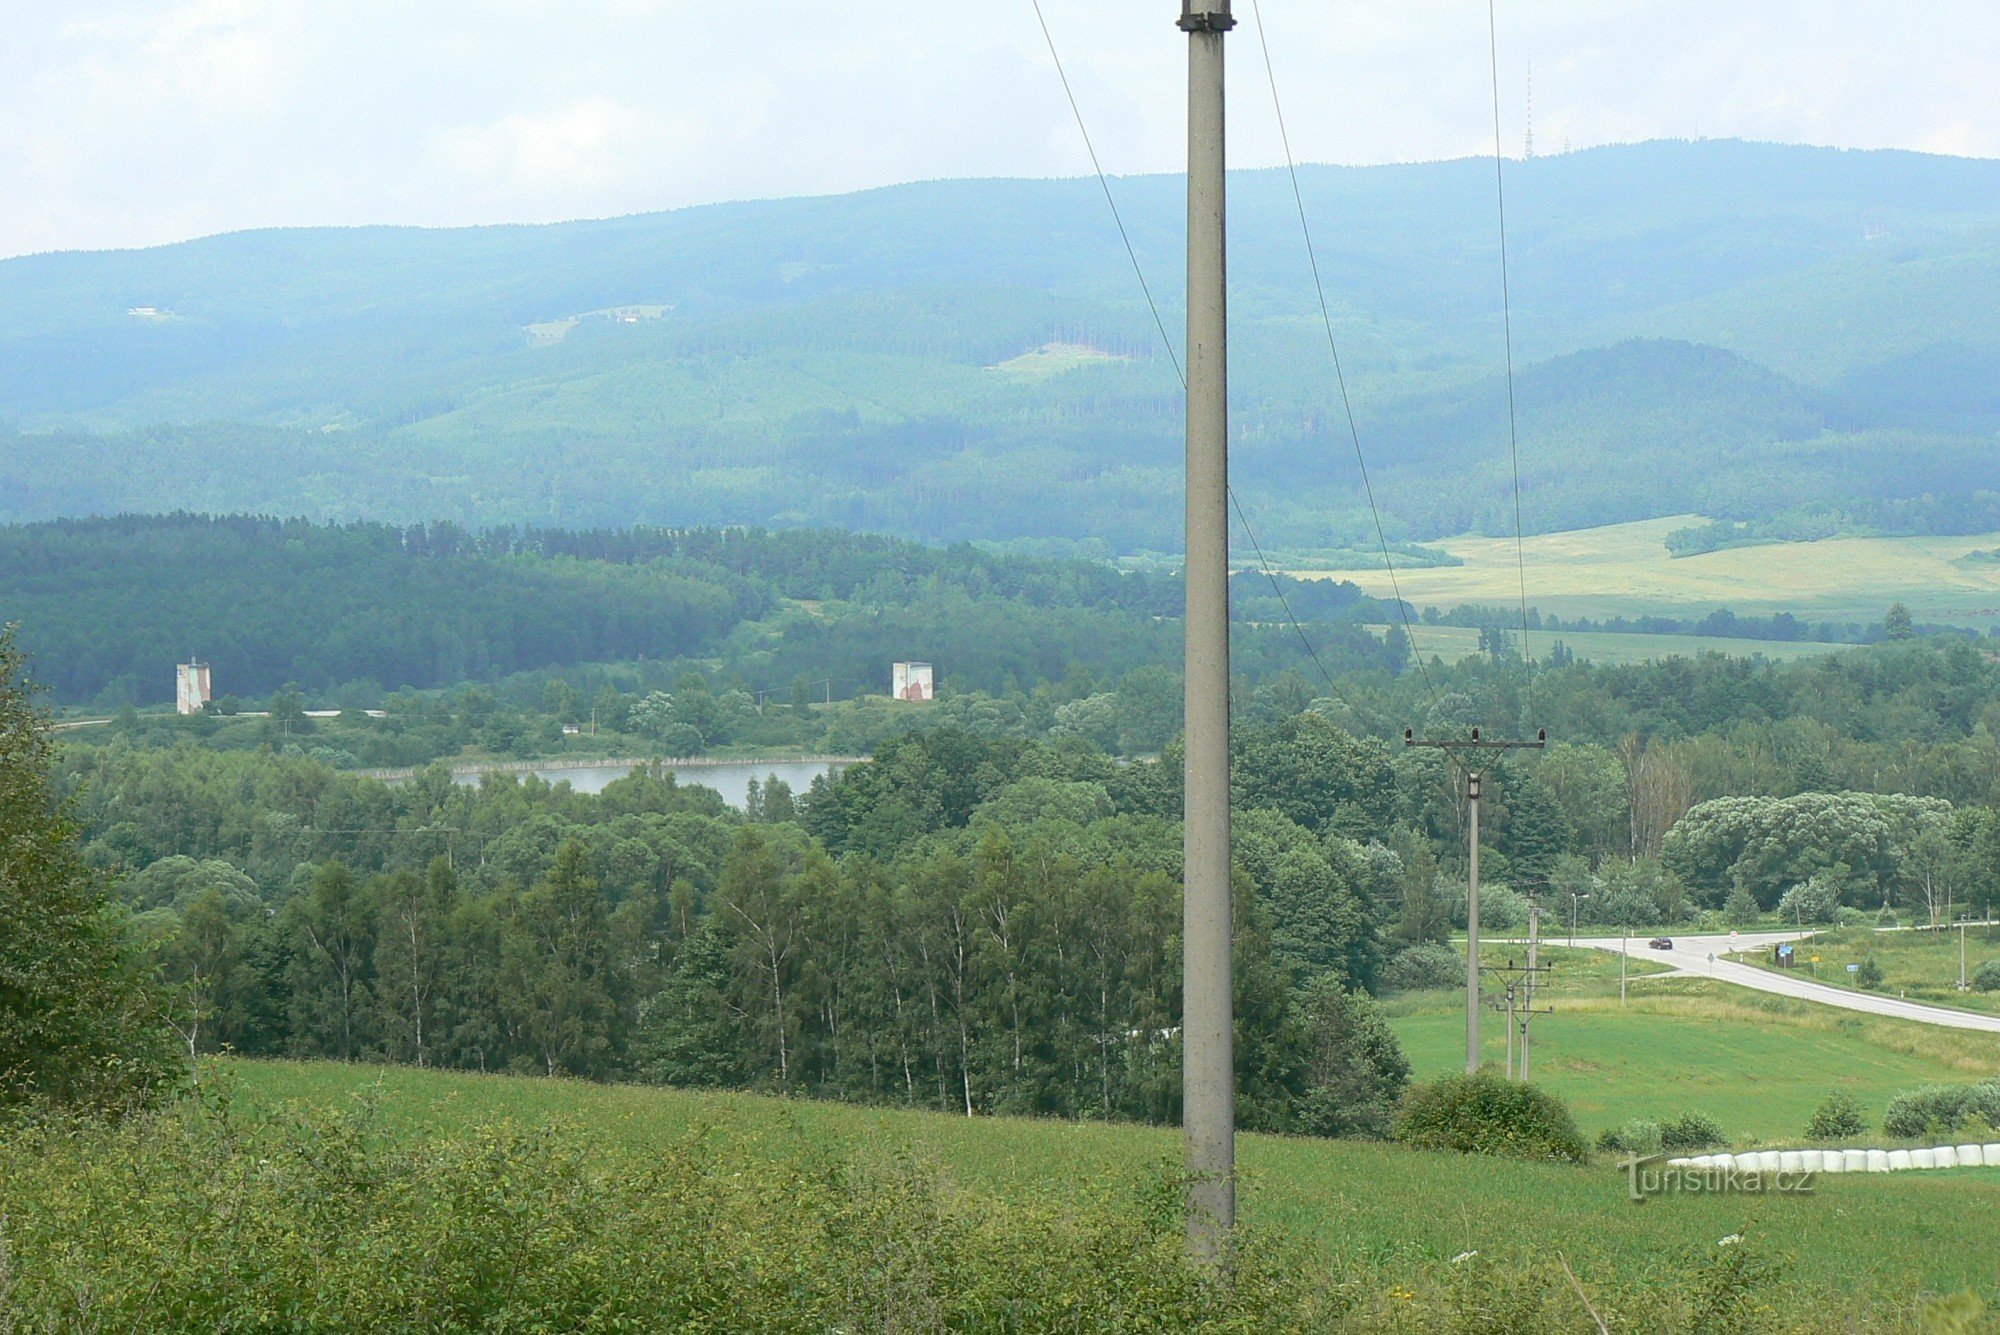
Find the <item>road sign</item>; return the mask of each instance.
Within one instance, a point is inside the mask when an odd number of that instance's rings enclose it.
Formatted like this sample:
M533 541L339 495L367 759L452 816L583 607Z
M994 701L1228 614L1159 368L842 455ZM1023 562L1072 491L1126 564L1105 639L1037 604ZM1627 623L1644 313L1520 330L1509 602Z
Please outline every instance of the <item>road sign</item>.
M1860 966L1858 963L1849 963L1846 967L1847 972L1851 973L1858 973Z

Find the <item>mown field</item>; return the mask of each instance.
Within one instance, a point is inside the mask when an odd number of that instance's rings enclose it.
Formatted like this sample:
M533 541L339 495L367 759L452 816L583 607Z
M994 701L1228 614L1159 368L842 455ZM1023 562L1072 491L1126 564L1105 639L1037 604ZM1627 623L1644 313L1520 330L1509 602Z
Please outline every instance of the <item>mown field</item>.
M1634 962L1626 1005L1618 1004L1616 956L1605 952L1555 947L1543 953L1556 967L1543 998L1556 1012L1533 1021L1534 1079L1566 1100L1588 1136L1632 1118L1664 1120L1692 1110L1714 1118L1737 1147L1802 1145L1802 1132L1814 1108L1834 1090L1853 1096L1874 1128L1891 1096L1927 1082L1978 1079L2000 1073L2000 1036L1948 1030L1821 1007L1696 978L1663 976ZM1424 992L1391 999L1390 1020L1420 1079L1463 1068L1464 1014L1459 992ZM1505 1062L1505 1017L1489 1011L1482 1021L1482 1052L1487 1063ZM1489 968L1521 949L1489 946L1482 954Z
M1854 649L1852 644L1764 640L1709 636L1649 634L1628 632L1529 632L1534 654L1544 657L1558 640L1582 660L1606 666L1620 666L1713 652L1733 657L1761 657L1780 662ZM1425 658L1437 657L1451 663L1479 654L1479 631L1472 627L1414 625L1411 636L1414 647ZM1369 627L1378 634L1387 634L1387 625Z
M1514 1258L1563 1256L1589 1290L1603 1295L1656 1282L1698 1284L1717 1262L1719 1240L1740 1235L1791 1302L1804 1302L1799 1329L1827 1329L1840 1312L1861 1329L1913 1311L1923 1295L1977 1289L1989 1302L2000 1298L2000 1172L1826 1179L1813 1196L1676 1196L1634 1205L1609 1164L1578 1168L1421 1153L1393 1145L1247 1136L1240 1143L1245 1221L1304 1243L1326 1268L1328 1282L1369 1285L1390 1296L1455 1283L1466 1253L1503 1273ZM834 1155L932 1164L949 1180L1015 1201L1058 1200L1076 1184L1143 1183L1178 1155L1178 1135L1171 1129L956 1116L735 1095L355 1066L234 1061L239 1107L274 1111L286 1104L339 1105L367 1091L387 1124L409 1130L450 1130L501 1120L577 1128L601 1163L639 1162L696 1134L718 1148L782 1160ZM1485 1329L1543 1329L1502 1323Z
M1743 614L1792 613L1815 620L1877 622L1890 603L1901 600L1920 620L1988 628L2000 617L2000 565L1959 562L1967 552L2000 547L2000 535L1894 538L1849 538L1737 548L1683 558L1672 558L1663 542L1669 533L1705 522L1698 516L1686 515L1529 537L1523 548L1528 603L1560 616L1702 615L1721 607ZM1521 595L1513 538L1466 536L1431 543L1465 560L1462 566L1400 570L1397 583L1404 598L1417 606L1513 605ZM1390 579L1379 569L1293 571L1300 576L1348 579L1375 596L1390 596ZM1539 655L1548 648L1536 634L1533 647Z

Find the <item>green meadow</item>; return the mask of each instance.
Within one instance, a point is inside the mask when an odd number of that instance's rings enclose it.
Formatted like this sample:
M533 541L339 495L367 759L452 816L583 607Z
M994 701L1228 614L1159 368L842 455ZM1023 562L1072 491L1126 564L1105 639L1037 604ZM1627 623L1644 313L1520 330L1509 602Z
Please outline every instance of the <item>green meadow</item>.
M2000 618L2000 565L1963 558L2000 545L2000 534L1935 537L1852 537L1740 547L1677 559L1664 546L1667 534L1706 522L1696 515L1681 515L1528 537L1518 557L1513 537L1462 536L1429 543L1461 559L1464 565L1400 569L1394 586L1414 606L1511 605L1519 601L1523 578L1529 604L1564 617L1697 616L1719 608L1758 616L1789 610L1803 619L1875 622L1892 602L1906 602L1918 620L1987 628ZM1294 570L1298 576L1349 579L1371 595L1391 596L1392 581L1382 569ZM1540 655L1549 647L1538 632L1531 647ZM1561 635L1584 656L1583 638ZM1753 652L1738 640L1731 652Z
M2000 1300L2000 1171L1825 1179L1812 1196L1671 1196L1633 1204L1613 1164L1573 1167L1425 1153L1393 1145L1248 1135L1239 1144L1244 1221L1308 1248L1333 1284L1357 1284L1384 1298L1383 1328L1421 1330L1392 1322L1397 1296L1449 1289L1472 1260L1499 1275L1561 1255L1599 1300L1635 1302L1648 1285L1695 1283L1717 1263L1721 1239L1739 1236L1773 1272L1771 1296L1828 1320L1844 1311L1855 1329L1894 1329L1927 1296L1971 1289ZM765 1097L346 1065L232 1061L238 1107L255 1113L347 1104L365 1096L385 1123L403 1131L448 1133L497 1122L565 1127L582 1136L602 1168L643 1161L697 1135L717 1152L781 1161L835 1157L927 1164L959 1188L1016 1202L1058 1201L1081 1186L1152 1181L1178 1156L1179 1134L1167 1128L946 1115ZM1633 1065L1645 1060L1636 1028L1598 1050ZM1655 1085L1677 1107L1700 1101L1661 1070ZM1499 1324L1482 1329L1542 1329L1546 1326ZM1828 1329L1816 1319L1784 1329ZM1725 1046L1720 1063L1744 1055Z
M1618 1000L1616 956L1603 952L1554 947L1543 954L1556 965L1541 1001L1555 1012L1532 1022L1533 1079L1565 1099L1588 1136L1636 1117L1662 1121L1692 1110L1714 1118L1735 1146L1798 1144L1813 1109L1833 1091L1849 1094L1875 1128L1890 1097L1920 1084L2000 1075L2000 1035L1969 1033L1841 1011L1686 976L1669 977L1634 960L1625 1004ZM1388 1001L1390 1020L1420 1080L1463 1068L1465 1021L1459 992L1410 993ZM1489 1009L1482 1021L1482 1059L1497 1066L1506 1058L1505 1017ZM1481 953L1489 967L1522 954L1518 947L1489 947Z

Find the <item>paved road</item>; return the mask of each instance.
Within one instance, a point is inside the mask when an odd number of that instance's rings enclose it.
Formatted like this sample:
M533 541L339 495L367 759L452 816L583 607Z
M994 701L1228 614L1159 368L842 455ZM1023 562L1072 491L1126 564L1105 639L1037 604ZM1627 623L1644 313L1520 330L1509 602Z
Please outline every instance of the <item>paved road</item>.
M1803 974L1780 973L1722 959L1724 953L1770 949L1773 944L1810 934L1798 932L1746 932L1733 937L1729 934L1673 936L1674 948L1669 951L1651 950L1645 937L1631 937L1623 946L1632 957L1667 963L1675 972L1715 978L1756 990L1793 997L1840 1008L1954 1028L2000 1033L2000 1016L1911 1002L1890 996L1832 987ZM1619 953L1621 945L1619 938L1577 938L1577 944ZM1557 936L1546 944L1561 944L1565 939Z

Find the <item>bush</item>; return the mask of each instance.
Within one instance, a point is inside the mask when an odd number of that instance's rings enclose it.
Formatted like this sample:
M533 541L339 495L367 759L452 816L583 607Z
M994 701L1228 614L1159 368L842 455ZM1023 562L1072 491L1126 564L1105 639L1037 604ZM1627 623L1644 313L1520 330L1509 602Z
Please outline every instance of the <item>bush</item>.
M1876 989L1882 986L1884 976L1881 967L1871 954L1863 959L1853 977L1857 985L1866 989Z
M1377 981L1386 991L1405 991L1445 988L1464 985L1466 972L1466 960L1463 952L1442 944L1425 943L1412 946L1400 952L1382 966L1377 975Z
M2000 960L1986 960L1980 964L1970 977L1970 984L1973 990L1984 992L2000 991Z
M1805 1135L1813 1140L1843 1140L1862 1135L1866 1129L1866 1124L1858 1105L1852 1097L1842 1092L1836 1092L1829 1095L1818 1107L1807 1124Z
M1615 1128L1606 1128L1598 1137L1597 1148L1604 1151L1626 1153L1647 1156L1659 1153L1663 1147L1663 1130L1660 1123L1635 1117Z
M1876 916L1876 926L1882 928L1895 928L1899 926L1899 917L1891 906L1885 903Z
M1869 915L1863 910L1850 906L1841 906L1838 911L1837 918L1838 925L1845 927L1852 927L1865 926L1869 920Z
M1722 907L1721 914L1725 923L1730 926L1744 926L1756 922L1761 912L1758 902L1748 890L1738 885L1730 891Z
M1417 1148L1575 1162L1584 1160L1587 1147L1570 1113L1558 1098L1534 1086L1508 1080L1488 1070L1475 1075L1455 1074L1410 1089L1396 1123L1396 1138Z
M1719 1124L1706 1115L1694 1112L1686 1112L1679 1117L1664 1124L1661 1129L1661 1144L1663 1149L1673 1151L1699 1151L1722 1145L1726 1139Z
M1982 1121L1989 1127L2000 1129L2000 1080L1970 1085L1928 1085L1898 1095L1891 1099L1885 1112L1884 1134L1900 1138L1920 1138L1953 1133L1975 1120Z
M1806 882L1795 885L1785 891L1778 905L1778 915L1782 921L1827 924L1836 921L1840 905L1838 890L1826 879L1816 876Z

